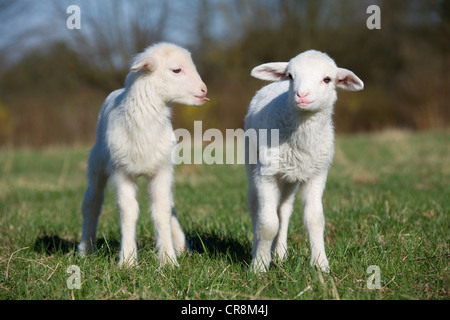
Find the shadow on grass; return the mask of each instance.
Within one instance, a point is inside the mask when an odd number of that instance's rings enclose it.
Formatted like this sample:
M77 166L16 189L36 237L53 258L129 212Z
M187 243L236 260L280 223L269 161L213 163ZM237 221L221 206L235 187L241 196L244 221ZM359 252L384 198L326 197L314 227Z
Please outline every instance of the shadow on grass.
M245 264L249 262L250 256L251 244L242 242L232 237L214 232L202 232L191 231L186 233L186 238L190 245L192 252L196 252L200 254L206 254L210 255L212 259L216 258L224 258L234 263ZM62 238L57 235L52 234L40 236L36 239L33 246L34 251L45 255L77 253L77 246L78 242ZM103 251L106 254L114 257L118 255L120 248L120 241L113 239L108 240L104 238L97 238L95 246L95 252Z
M72 241L68 240L62 238L57 235L43 235L35 240L34 245L34 251L42 254L51 255L56 253L60 253L65 254L72 252L76 252L76 243Z
M191 247L192 252L197 252L201 254L207 254L212 256L225 257L233 263L245 264L249 262L250 254L251 244L241 242L234 238L214 232L196 232L192 231L186 233L186 237Z
M70 240L64 239L57 235L43 235L35 240L33 248L35 252L47 255L57 254L55 253L66 254L70 253L77 254L77 247L78 243ZM110 255L118 254L120 246L120 242L116 240L107 240L103 238L96 239L95 251L103 250L107 251Z

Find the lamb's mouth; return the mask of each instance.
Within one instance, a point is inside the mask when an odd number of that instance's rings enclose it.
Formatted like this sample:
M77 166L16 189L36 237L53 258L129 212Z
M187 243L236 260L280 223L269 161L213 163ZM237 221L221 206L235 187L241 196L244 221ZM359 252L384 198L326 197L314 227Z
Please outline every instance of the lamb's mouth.
M205 96L199 96L195 95L194 97L203 101L204 102L211 100Z
M296 101L297 106L301 108L306 108L310 106L311 104L312 106L313 101L300 101L302 102L298 101L298 102Z

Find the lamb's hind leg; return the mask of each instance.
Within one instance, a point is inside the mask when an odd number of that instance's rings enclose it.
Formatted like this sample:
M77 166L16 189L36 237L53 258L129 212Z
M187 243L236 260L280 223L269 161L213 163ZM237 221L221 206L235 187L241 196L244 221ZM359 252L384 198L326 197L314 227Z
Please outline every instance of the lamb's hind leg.
M253 232L255 232L256 228L257 218L258 206L258 202L256 190L253 184L251 183L250 182L247 197L248 201L248 205L251 219ZM252 256L254 256L256 250L257 242L253 240ZM255 240L255 234L254 236L254 240Z
M175 208L174 209L174 205L172 202L172 208L171 213L172 211L171 222L171 227L173 243L176 254L179 255L184 252L186 251L190 251L190 247L188 241L187 241L184 233L178 220Z
M84 256L91 253L96 239L96 234L97 226L104 198L104 191L107 180L107 176L100 167L100 166L92 156L89 162L88 175L88 186L83 199L82 208L83 221L82 226L82 235L80 243L78 246L79 253Z

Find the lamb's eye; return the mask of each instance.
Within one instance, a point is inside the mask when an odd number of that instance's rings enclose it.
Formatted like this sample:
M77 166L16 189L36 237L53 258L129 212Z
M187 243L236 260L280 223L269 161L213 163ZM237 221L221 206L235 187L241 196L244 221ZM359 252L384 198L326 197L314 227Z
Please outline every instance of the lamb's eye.
M288 77L291 81L293 78L293 77L291 73L288 73Z
M172 72L177 74L181 72L181 68L177 69L173 69Z
M327 83L331 82L331 78L327 76L328 77L326 77L322 80L326 83Z

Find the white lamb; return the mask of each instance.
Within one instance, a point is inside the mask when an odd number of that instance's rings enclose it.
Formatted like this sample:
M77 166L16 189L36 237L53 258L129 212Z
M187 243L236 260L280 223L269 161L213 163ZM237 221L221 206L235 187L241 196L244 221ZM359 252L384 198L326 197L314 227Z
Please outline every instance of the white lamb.
M82 255L92 252L107 179L110 178L115 187L121 230L121 245L118 265L127 266L137 264L136 225L139 213L139 207L136 197L136 179L142 175L149 179L148 191L152 200L151 212L156 234L156 244L161 265L168 263L177 265L176 254L187 249L188 245L176 215L172 191L173 169L171 159L171 151L174 145L171 121L171 106L175 103L198 106L206 101L207 88L199 75L188 51L176 45L167 43L158 43L149 47L135 58L125 82L125 88L114 91L106 99L100 111L98 122L96 142L90 154L88 165L88 186L82 205L83 221L81 241L78 248Z
M256 78L269 81L278 81L264 87L256 93L249 106L245 121L245 130L278 129L279 141L269 141L257 150L256 163L245 162L249 186L248 199L254 234L251 269L254 273L267 271L272 258L271 251L280 261L286 257L288 223L293 207L296 190L300 186L304 208L304 223L308 231L311 250L311 265L317 265L322 271L329 272L329 266L324 247L324 219L322 203L322 197L326 182L327 175L334 153L334 130L332 120L333 108L337 98L336 87L352 91L363 90L364 83L352 72L336 66L335 62L326 54L315 50L310 50L300 54L287 62L268 63L255 67L250 74ZM252 149L246 145L246 158L250 159Z

